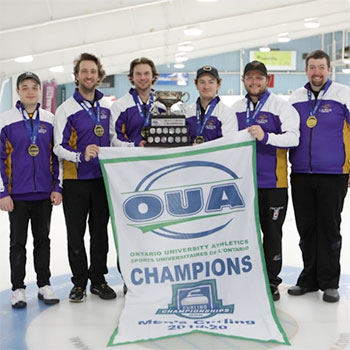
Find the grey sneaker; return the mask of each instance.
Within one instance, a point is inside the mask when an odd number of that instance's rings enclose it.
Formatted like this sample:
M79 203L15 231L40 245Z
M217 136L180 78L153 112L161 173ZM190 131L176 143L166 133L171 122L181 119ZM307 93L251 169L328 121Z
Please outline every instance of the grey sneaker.
M39 288L38 294L38 298L48 305L52 305L58 303L59 303L59 299L55 294L51 286L50 285L46 285L44 286Z
M25 291L23 288L19 288L14 291L12 296L11 303L13 308L24 308L27 306L26 299Z
M326 289L325 291L324 289L323 300L326 302L338 302L340 298L339 294L337 289Z

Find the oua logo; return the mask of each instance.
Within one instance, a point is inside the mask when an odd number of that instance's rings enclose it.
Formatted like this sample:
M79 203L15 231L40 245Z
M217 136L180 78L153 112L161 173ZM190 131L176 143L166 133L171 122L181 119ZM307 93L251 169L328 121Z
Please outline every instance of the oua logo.
M239 178L232 170L218 163L203 161L187 161L166 166L149 173L137 184L135 191L127 193L123 205L124 214L129 221L129 225L140 229L143 233L152 232L160 236L175 239L187 239L203 237L219 231L228 225L233 219L233 214L245 207L244 201L236 183ZM206 172L207 176L211 181L197 183L183 184L176 183L176 179L184 179L181 173L186 171L186 180L190 170L193 175L190 179L195 179L198 172ZM219 216L223 216L226 220L212 220ZM165 183L175 183L170 187L163 187ZM209 174L214 171L215 175L213 180Z

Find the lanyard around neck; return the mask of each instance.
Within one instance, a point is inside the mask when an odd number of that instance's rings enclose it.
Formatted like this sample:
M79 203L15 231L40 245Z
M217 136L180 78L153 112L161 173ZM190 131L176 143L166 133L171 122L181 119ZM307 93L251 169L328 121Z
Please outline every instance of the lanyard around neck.
M215 98L211 100L206 110L206 112L203 119L203 124L201 121L201 115L200 98L197 99L196 106L196 110L197 130L197 136L202 136L205 127L208 121L211 116L214 109L218 102L220 101L219 96L216 96Z
M246 126L250 126L253 125L258 114L259 113L266 102L270 94L270 92L266 91L263 95L261 99L259 100L257 105L253 113L251 113L250 108L250 103L251 101L249 96L247 100L246 119Z

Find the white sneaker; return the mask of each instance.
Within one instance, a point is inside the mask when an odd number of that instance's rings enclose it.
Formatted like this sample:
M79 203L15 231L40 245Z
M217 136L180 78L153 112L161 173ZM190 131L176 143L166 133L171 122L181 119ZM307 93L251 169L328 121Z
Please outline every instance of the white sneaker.
M50 305L54 304L59 303L59 299L55 294L51 286L47 285L44 286L39 288L38 294L38 298L43 301L45 302L43 303Z
M20 289L16 289L13 293L11 303L13 308L23 308L27 306L26 299L25 290L22 288L18 288Z

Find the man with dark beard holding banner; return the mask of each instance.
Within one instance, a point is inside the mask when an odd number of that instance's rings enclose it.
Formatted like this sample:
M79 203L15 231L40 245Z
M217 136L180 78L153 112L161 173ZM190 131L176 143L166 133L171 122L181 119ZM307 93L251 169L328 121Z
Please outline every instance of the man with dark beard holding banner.
M256 139L258 196L261 230L263 234L263 245L268 276L272 295L274 301L279 300L280 296L278 286L282 281L279 275L282 265L282 227L286 214L288 198L287 187L287 148L298 146L299 138L299 118L295 109L286 101L267 90L270 78L264 63L257 61L252 61L245 66L244 73L242 78L247 94L244 99L235 103L233 108L238 119L239 130L246 129Z
M218 92L221 86L221 79L216 68L208 65L197 70L195 82L196 87L200 95L195 103L187 107L186 112L186 122L188 126L192 144L197 144L216 139L223 136L232 135L238 130L237 119L232 109L223 103L218 95Z
M96 88L105 77L105 73L99 59L93 55L84 52L74 63L75 82L77 86L73 96L63 103L57 110L55 118L55 144L54 151L63 162L63 205L67 229L68 241L68 257L73 276L72 281L74 285L69 296L71 302L80 302L85 299L87 282L91 280L90 292L104 299L113 299L117 296L113 289L109 287L104 277L108 272L107 266L108 240L107 226L109 218L109 214L106 193L98 159L99 147L110 147L109 125L110 117L110 109L108 101L103 98L103 94ZM84 243L84 237L87 218L90 232L90 267L88 263Z

